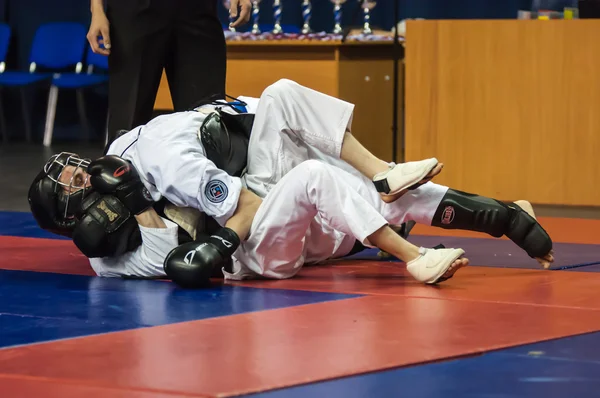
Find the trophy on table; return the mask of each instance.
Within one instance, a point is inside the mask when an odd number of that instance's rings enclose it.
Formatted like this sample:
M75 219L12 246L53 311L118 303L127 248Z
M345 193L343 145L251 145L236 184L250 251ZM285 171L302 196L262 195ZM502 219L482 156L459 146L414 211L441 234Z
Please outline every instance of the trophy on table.
M273 6L274 16L274 27L272 33L275 34L279 34L283 33L283 30L281 26L281 19L282 9L280 0L274 0Z
M334 34L341 34L343 30L341 25L342 19L342 5L347 1L345 0L330 0L334 5L334 19L335 23L333 31Z
M303 24L301 31L302 34L308 34L312 31L310 26L310 22L312 9L310 0L303 0L302 4L302 8Z
M251 32L253 34L259 34L261 33L259 25L259 12L260 14L259 4L261 0L252 0L252 12L253 24Z
M372 34L372 30L370 24L370 11L375 7L376 3L375 1L369 0L361 0L362 2L361 6L363 9L363 33L364 35L368 35Z

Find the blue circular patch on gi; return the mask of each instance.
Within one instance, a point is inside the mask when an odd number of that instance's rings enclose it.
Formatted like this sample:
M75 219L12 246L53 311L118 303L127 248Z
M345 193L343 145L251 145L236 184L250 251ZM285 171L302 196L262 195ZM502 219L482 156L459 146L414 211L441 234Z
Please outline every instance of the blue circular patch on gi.
M227 198L228 194L228 189L225 183L219 180L211 180L206 186L205 190L205 194L209 201L215 203L221 203Z

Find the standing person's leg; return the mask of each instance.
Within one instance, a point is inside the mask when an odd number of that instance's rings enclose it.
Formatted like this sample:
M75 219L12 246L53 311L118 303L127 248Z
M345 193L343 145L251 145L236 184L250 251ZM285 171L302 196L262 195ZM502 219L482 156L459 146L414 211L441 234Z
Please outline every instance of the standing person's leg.
M139 125L147 123L151 119L156 95L160 82L169 34L170 16L167 8L155 8L149 0L108 0L107 9L107 16L110 23L111 51L109 57L109 134L112 135L122 129L129 130Z
M382 192L400 192L406 188L434 176L441 171L441 166L435 158L417 162L411 162L394 166L376 157L360 144L350 133L354 109L354 105L300 85L292 81L283 79L267 87L261 95L250 140L248 155L248 174L246 178L250 188L261 193L266 193L284 175L301 162L308 159L319 159L350 172L359 173L383 186Z
M174 28L170 55L166 70L175 110L180 111L188 110L202 100L219 99L225 98L226 82L226 44L222 26L217 15L217 1L181 0L173 3L178 3L177 18Z
M383 216L364 198L341 178L337 168L316 160L309 160L294 168L279 181L267 196L255 216L249 237L234 254L234 274L226 274L227 279L239 279L253 275L279 279L293 277L305 263L307 252L321 252L323 257L312 261L325 260L334 256L335 251L327 252L318 247L307 247L307 232L317 216L331 229L351 237L351 243L357 240L367 245L375 246L401 257L405 260L412 275L421 282L435 283L449 277L460 267L466 265L468 260L459 258L465 253L460 249L425 250L407 242L392 230ZM325 232L328 228L319 236L311 236L310 244L337 248L331 241L339 238L333 234Z

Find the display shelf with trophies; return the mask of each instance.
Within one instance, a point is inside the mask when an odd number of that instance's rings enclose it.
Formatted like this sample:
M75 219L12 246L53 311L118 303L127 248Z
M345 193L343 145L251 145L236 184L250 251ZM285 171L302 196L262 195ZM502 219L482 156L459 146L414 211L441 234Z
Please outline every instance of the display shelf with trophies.
M377 31L370 24L370 12L376 4L371 0L358 0L360 5L360 27L353 31L341 26L341 15L335 12L334 32L314 32L310 24L311 5L309 0L302 0L303 22L300 33L287 33L281 30L280 17L285 10L275 7L274 31L261 31L257 16L260 12L260 0L253 0L252 28L249 33L226 31L227 41L227 94L233 96L245 95L259 97L266 87L280 79L289 79L311 88L356 104L356 111L353 121L353 132L362 143L377 156L391 160L396 153L401 153L394 139L394 128L402 124L402 120L395 120L403 111L402 78L395 82L394 49L394 38L392 32ZM171 110L172 106L167 80L164 75L155 104L156 109ZM332 6L336 9L344 0L333 0ZM401 60L399 67L401 77L403 66ZM402 161L396 157L395 161Z
M261 13L261 0L252 0L251 29L247 32L239 32L231 27L224 31L228 42L283 41L292 41L329 42L342 41L346 42L361 41L393 41L391 32L372 29L370 21L371 10L378 4L372 0L330 0L333 8L333 29L329 32L325 31L315 32L311 25L312 9L311 0L302 0L301 6L303 23L301 29L294 29L294 32L287 32L281 23L282 15L286 12L281 5L281 0L273 0L273 30L263 31L259 22ZM342 23L342 6L349 1L355 1L362 12L362 29L353 30L345 33ZM224 0L224 6L229 9L229 0Z

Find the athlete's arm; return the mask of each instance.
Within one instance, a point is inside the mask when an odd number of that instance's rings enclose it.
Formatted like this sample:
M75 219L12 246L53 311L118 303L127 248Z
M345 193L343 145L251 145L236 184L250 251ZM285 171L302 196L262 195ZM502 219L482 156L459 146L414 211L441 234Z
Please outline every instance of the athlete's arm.
M237 206L235 211L229 220L225 223L225 227L232 229L242 241L247 238L254 218L263 200L258 196L245 188L242 188L239 197Z
M135 250L122 255L113 257L91 258L89 260L92 267L98 276L105 277L117 277L162 278L166 276L163 267L164 260L169 252L179 245L178 225L169 220L162 218L152 209L136 216L141 234L142 244Z
M167 228L167 227L164 221L153 208L150 208L136 216L135 217L137 221L140 226L148 228Z

